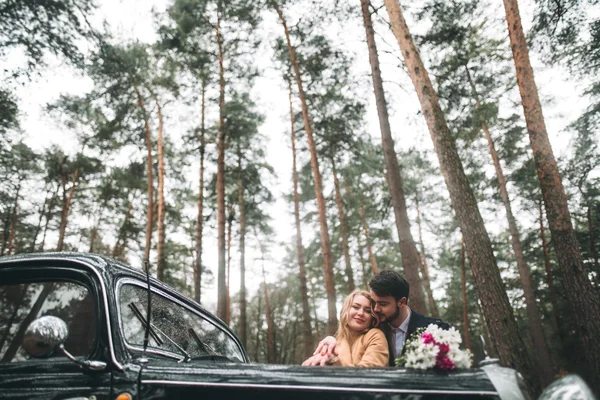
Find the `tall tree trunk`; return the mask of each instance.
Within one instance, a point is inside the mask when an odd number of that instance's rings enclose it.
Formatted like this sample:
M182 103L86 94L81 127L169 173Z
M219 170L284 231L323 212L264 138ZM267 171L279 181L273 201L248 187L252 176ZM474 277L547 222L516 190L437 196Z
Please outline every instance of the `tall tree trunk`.
M201 300L202 266L203 238L203 204L204 182L204 168L205 146L205 108L206 82L203 78L202 82L201 105L201 118L200 141L200 158L199 181L199 191L197 205L198 210L196 224L196 256L194 270L194 298L199 304Z
M119 230L118 236L112 253L112 257L117 258L121 252L121 248L124 248L126 244L126 227L131 217L131 213L133 205L133 199L137 197L135 192L131 200L129 200L128 206L125 215L124 220Z
M264 259L263 257L262 264L263 286L264 290L265 306L265 313L267 324L267 342L268 364L274 364L276 357L276 352L274 336L274 323L272 318L269 295L267 288L266 277L264 267Z
M95 226L91 229L90 236L90 244L88 252L90 253L94 253L95 247L95 241L97 236L97 232L98 230L96 225L93 225Z
M226 222L225 209L225 136L224 128L225 116L225 86L223 56L223 40L220 28L220 20L217 20L216 31L218 50L219 76L219 116L217 146L217 217L218 239L218 268L217 291L217 316L223 320L227 317L226 271L225 236L225 226Z
M78 169L75 170L73 174L72 183L69 193L68 198L66 195L66 173L63 168L62 182L63 190L63 206L61 214L61 220L59 230L59 237L57 247L57 251L62 251L63 249L64 240L66 229L69 212L77 181L78 175Z
M542 243L542 247L544 260L544 265L546 273L546 282L548 286L557 330L561 332L562 328L561 318L557 293L554 283L552 267L551 267L549 251L546 236L546 229L543 222L543 210L542 199L540 198L538 205L540 229L540 238Z
M240 289L239 293L240 299L240 308L239 329L238 329L240 340L245 347L247 343L247 327L248 323L247 318L247 298L245 276L246 276L245 259L245 246L246 224L245 204L244 193L245 187L242 166L242 156L239 141L238 144L238 201L240 238L239 236L240 256Z
M373 27L369 9L369 0L361 0L361 6L369 53L369 59L371 67L373 82L382 140L383 149L387 172L387 180L391 195L395 218L397 231L400 243L400 249L405 276L410 286L410 307L419 312L426 312L426 304L421 285L421 281L419 277L419 271L421 260L411 232L403 186L403 181L398 164L394 142L392 137L383 85Z
M525 345L520 335L494 256L492 246L474 196L458 154L454 140L448 127L436 93L409 31L397 0L385 0L393 31L399 44L405 63L421 104L422 112L426 120L459 224L465 240L466 248L479 295L486 315L486 320L502 364L516 369L521 372L533 397L537 397L541 393L541 388Z
M347 292L351 293L355 288L354 276L351 264L349 249L345 215L343 207L343 200L342 198L335 160L335 156L332 154L331 159L332 170L334 182L336 202L338 210L338 216L340 223L340 234L342 241L342 246L345 263L345 269L347 280Z
M60 189L60 184L56 184L56 189L50 201L47 213L46 214L46 220L44 226L43 236L39 251L43 251L44 249L47 232L50 222L52 218L54 209L56 205L58 197L58 193Z
M19 198L21 186L21 181L19 181L16 192L12 215L11 216L11 221L9 233L8 244L8 250L7 255L11 255L13 251L14 245L14 241L16 234L16 229L18 214Z
M288 79L291 134L292 158L293 191L295 224L296 228L296 246L299 269L299 275L300 291L302 306L302 324L304 348L303 354L305 359L309 358L312 354L314 345L314 338L311 327L310 318L310 308L309 304L304 250L302 242L298 184L297 160L296 143L296 137L294 123L294 115L292 98L293 94L291 79Z
M362 288L366 290L368 287L368 278L367 280L368 275L367 271L366 262L363 252L364 250L361 238L361 235L359 231L356 236L358 249L357 250L359 257L361 265L362 273Z
M256 333L254 347L255 352L254 353L254 360L259 363L259 350L261 349L260 342L260 334L262 331L262 329L256 329ZM261 328L262 324L263 326L261 317L262 315L261 308L262 310L262 297L257 295L258 299L257 309L256 316L256 326Z
M553 366L546 340L544 336L540 314L533 288L530 271L525 261L521 242L520 235L512 209L506 185L506 181L495 145L486 121L482 119L481 126L487 141L489 150L494 166L499 185L500 194L505 210L511 236L511 245L513 249L524 293L529 325L531 330L534 353L538 366L537 370L540 376L540 380L544 386L548 385L553 379ZM475 101L477 110L481 109L480 99L474 83L468 66L465 64L465 70Z
M39 212L38 224L37 224L33 237L32 244L29 251L34 252L38 236L41 230L42 220L44 216L46 208L47 203L48 205L49 195L49 190L46 190L46 194L44 202Z
M142 111L144 120L145 136L145 140L147 155L147 196L148 200L146 222L144 261L149 261L153 228L154 193L153 192L153 169L152 146L152 137L147 115L142 97L139 89L136 85L135 90L137 95L138 105Z
M594 264L594 269L597 274L600 274L599 256L595 241L595 229L591 203L588 199L587 204L587 219L589 236L590 244L590 252L592 256Z
M427 295L430 312L433 317L439 317L439 312L432 292L425 248L423 240L422 232L421 219L421 215L419 203L419 197L418 193L415 197L415 201L417 214L417 223L421 253L423 282Z
M328 229L325 200L323 195L321 174L320 173L316 146L313 135L307 104L302 82L299 64L293 47L291 41L289 32L286 21L280 9L275 0L273 0L272 4L276 11L283 26L289 53L297 85L302 108L302 113L305 130L311 155L311 163L320 224L321 244L323 259L323 263L325 286L328 302L328 333L333 336L337 330L337 323L336 299L331 251L329 241Z
M589 378L596 393L600 393L600 320L600 299L586 276L578 242L573 229L566 196L548 136L529 57L527 45L521 23L517 0L504 0L505 9L511 47L516 68L517 81L522 101L527 128L533 153L550 229L559 265L563 279L564 292L568 299L567 304L574 318L576 335L581 343L581 348L586 349L584 356L588 364L590 374Z
M373 275L379 274L379 270L376 258L372 248L370 240L369 235L368 225L366 220L364 199L361 192L361 207L359 212L365 237L367 249L368 249L369 257L371 263L371 267Z
M227 251L226 274L226 304L225 323L229 325L231 316L230 286L231 257L232 231L232 226L234 218L235 209L232 203L229 208L229 215L227 219Z
M466 256L465 251L464 240L461 240L461 275L462 289L463 311L463 332L465 340L465 346L472 352L472 345L470 335L469 325L468 303L466 283Z
M158 192L157 233L158 237L157 244L157 280L164 281L166 259L164 250L165 242L165 212L164 189L165 172L163 144L163 117L161 105L156 95L153 95L157 107L158 123L158 136L157 147L158 169Z

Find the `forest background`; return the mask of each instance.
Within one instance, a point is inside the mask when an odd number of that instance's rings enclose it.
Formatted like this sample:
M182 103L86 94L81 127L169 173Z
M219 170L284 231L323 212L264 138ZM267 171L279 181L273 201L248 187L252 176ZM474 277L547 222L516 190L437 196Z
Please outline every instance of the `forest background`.
M109 255L140 269L148 259L154 274L223 318L240 336L254 362L301 363L320 337L334 333L342 298L355 287L364 287L372 274L387 267L404 272L411 283L411 305L421 312L440 317L457 328L478 362L487 353L520 370L536 392L556 376L575 371L592 383L600 381L600 354L589 347L598 323L599 226L598 149L600 38L600 8L598 0L520 1L521 17L545 119L543 130L534 120L535 107L524 71L517 33L506 30L517 1L430 0L414 2L378 1L254 1L236 0L106 1L70 0L65 1L0 3L0 57L3 79L0 89L0 254L5 255L37 251L83 251ZM535 148L536 134L545 131L553 150ZM557 169L552 181L546 167L554 158ZM409 27L415 42L401 39ZM565 198L564 210L551 209Z

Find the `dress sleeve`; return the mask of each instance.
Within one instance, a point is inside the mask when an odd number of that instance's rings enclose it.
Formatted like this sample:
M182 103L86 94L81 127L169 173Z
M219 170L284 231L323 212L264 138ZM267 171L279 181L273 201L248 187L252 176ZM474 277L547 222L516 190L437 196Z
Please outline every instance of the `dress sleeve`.
M389 353L387 340L383 332L380 329L374 328L364 335L364 341L365 351L358 365L360 367L385 367L389 366Z

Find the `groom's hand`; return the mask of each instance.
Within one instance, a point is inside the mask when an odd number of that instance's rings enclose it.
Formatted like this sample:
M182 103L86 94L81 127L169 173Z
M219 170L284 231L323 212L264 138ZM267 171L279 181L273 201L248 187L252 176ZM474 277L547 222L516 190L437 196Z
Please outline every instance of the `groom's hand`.
M328 358L332 356L332 355L336 356L338 355L337 348L337 343L336 339L332 336L328 336L320 341L318 346L313 355L319 354Z

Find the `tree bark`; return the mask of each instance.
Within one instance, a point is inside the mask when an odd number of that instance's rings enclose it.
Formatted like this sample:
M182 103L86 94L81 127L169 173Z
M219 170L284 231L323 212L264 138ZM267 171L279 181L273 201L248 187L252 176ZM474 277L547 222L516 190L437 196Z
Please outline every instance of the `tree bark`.
M499 185L499 191L505 210L511 238L511 245L513 249L524 293L527 313L532 336L533 347L536 361L538 366L537 370L540 376L541 381L544 386L548 385L553 379L554 374L552 361L543 331L541 318L532 284L531 275L524 256L519 232L513 212L508 193L506 180L495 145L486 121L482 119L481 126L487 141L489 150L494 166ZM468 81L471 87L477 110L481 109L480 99L471 75L469 68L465 64L465 69Z
M462 289L463 311L463 332L465 340L465 345L472 353L472 345L470 335L469 325L468 302L466 284L466 256L465 251L464 240L461 240L461 275Z
M267 288L266 277L264 267L264 258L262 261L263 286L264 290L265 306L265 313L267 324L267 343L268 363L273 364L275 363L276 356L276 352L274 336L274 323L272 318L269 295Z
M146 231L144 257L144 261L149 262L153 227L153 214L154 204L153 181L153 169L152 146L152 137L144 104L139 88L136 85L135 90L137 95L138 105L142 111L144 120L145 136L145 141L147 153L147 182L148 180L147 195L148 201L147 210Z
M239 236L240 256L240 289L239 293L240 299L240 308L239 329L238 329L240 340L245 347L247 343L247 298L245 276L246 276L245 259L245 246L246 224L245 203L244 194L245 188L243 171L242 166L242 155L240 145L238 141L238 201L240 238Z
M379 270L376 258L372 248L369 236L369 231L365 215L365 209L364 200L361 192L361 208L359 212L365 237L366 244L368 251L371 264L371 268L374 275L378 274Z
M314 141L312 129L306 100L302 82L299 64L293 47L291 41L287 24L282 12L277 4L275 0L273 0L272 4L278 15L284 29L288 50L293 68L302 108L303 121L311 155L311 163L320 224L321 244L323 259L323 263L325 286L328 302L328 333L333 336L337 330L337 325L336 296L334 282L334 277L331 252L329 240L325 201L322 190L322 181L320 172L316 145Z
M33 236L32 244L30 248L30 252L34 252L35 251L35 247L37 240L37 238L41 230L42 219L43 219L48 202L49 198L49 190L47 190L44 202L39 213L39 217L37 226Z
M225 229L226 220L225 211L225 134L224 130L225 114L225 86L223 56L223 40L220 28L220 20L217 20L216 31L218 50L219 76L219 116L217 146L217 215L218 237L218 262L217 303L217 316L223 320L226 320L227 308L226 278Z
M157 279L164 282L166 259L164 250L166 233L165 230L165 211L164 190L165 170L163 144L163 117L161 105L156 95L153 95L157 107L158 123L157 157L158 159L158 185L157 189L158 193L157 228L157 234L158 238L157 243Z
M586 275L578 242L573 229L566 196L557 164L552 151L528 53L528 49L521 22L517 0L504 0L505 11L511 47L516 68L517 82L521 96L525 119L550 229L559 265L563 279L564 292L568 299L567 303L575 322L574 330L581 343L581 347L587 351L582 356L586 359L589 369L589 380L596 393L600 393L600 331L600 300Z
M432 292L429 273L425 248L422 235L421 216L420 208L419 203L419 195L417 194L415 198L415 202L417 214L417 223L421 253L423 282L427 295L430 313L433 317L438 318L439 316L439 312Z
M198 210L196 224L196 257L194 267L194 298L199 304L201 301L201 288L203 268L202 267L203 237L203 203L204 181L204 168L205 146L205 108L206 82L203 78L202 82L201 105L201 119L200 142L200 158L199 181L199 191L197 205Z
M71 204L75 189L78 176L78 169L74 170L72 181L72 185L69 191L69 197L66 196L66 173L64 170L64 164L63 166L62 176L63 196L63 206L61 214L61 220L59 228L59 237L57 247L57 251L62 251L63 249L64 239L66 230L67 222Z
M436 93L409 31L397 0L385 0L393 31L399 44L405 63L421 104L422 111L427 123L451 199L464 239L473 274L486 317L486 321L502 364L516 369L523 375L532 396L537 397L542 391L528 352L521 337L495 260L491 243L473 193L465 173L452 136L447 124Z
M546 229L543 222L543 208L542 199L540 199L538 203L540 230L540 238L542 243L542 247L544 260L544 265L546 273L546 282L548 286L550 294L555 322L557 330L561 331L562 324L561 321L562 319L558 307L559 301L554 283L552 267L551 267L549 251L546 236Z
M133 205L133 198L137 198L136 197L135 193L133 197L129 202L127 210L124 219L123 223L120 227L118 237L112 252L112 257L116 258L121 254L121 249L125 247L126 243L125 244L126 236L126 226L129 221L131 217L131 213Z
M599 257L597 248L595 242L595 229L591 203L588 199L587 204L587 219L589 236L590 244L590 252L593 258L594 270L597 274L600 274Z
M387 172L387 180L391 195L400 247L405 276L410 286L410 307L419 312L426 313L426 304L421 285L419 274L421 259L411 232L403 186L403 181L398 164L394 142L392 137L383 85L373 27L370 14L368 0L361 0L361 6L369 53L369 59L371 67L373 82L382 140L383 149Z
M351 293L355 288L354 276L351 264L349 249L345 215L343 207L343 203L337 171L334 155L332 155L331 158L332 170L334 182L336 202L338 210L338 216L340 223L340 234L342 241L342 246L345 263L345 269L347 280L347 293Z
M368 281L367 277L368 277L366 265L366 261L364 257L363 250L363 245L361 239L361 235L359 231L356 236L358 249L357 250L361 264L362 274L362 286L365 291L368 287Z
M44 249L47 232L50 221L52 219L52 215L58 198L58 193L60 189L60 185L56 184L56 189L53 196L50 200L50 201L46 215L46 221L44 227L43 235L42 240L39 251L43 251Z
M232 224L234 219L234 215L235 211L234 204L231 204L229 208L229 215L227 219L227 251L226 274L226 314L225 323L229 325L231 316L230 286L231 257L232 231Z
M8 244L8 250L7 255L11 255L13 251L14 245L14 241L16 234L16 229L18 214L19 197L21 186L21 181L19 181L16 192L12 215L11 216L11 221L9 233Z
M302 240L298 184L297 160L296 143L296 136L294 122L294 115L292 98L293 94L291 79L288 78L291 135L292 157L293 196L294 202L294 213L296 232L296 243L297 257L299 268L299 277L300 291L302 306L302 327L304 343L304 359L309 358L312 354L314 346L314 338L311 327L310 318L310 308L309 304L304 249Z

